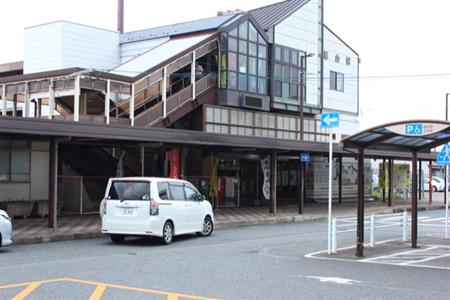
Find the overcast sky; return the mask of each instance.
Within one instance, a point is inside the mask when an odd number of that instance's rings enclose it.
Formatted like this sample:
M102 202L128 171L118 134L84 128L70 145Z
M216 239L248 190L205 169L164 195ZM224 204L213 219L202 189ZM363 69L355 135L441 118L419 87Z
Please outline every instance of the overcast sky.
M450 22L450 0L325 0L325 23L355 50L359 53L361 59L360 72L360 108L362 128L396 120L416 118L433 119L445 119L445 94L450 92L450 40L449 36ZM2 39L0 46L0 63L23 60L23 28L57 20L67 20L113 30L116 29L117 0L3 0L0 21L0 31ZM125 31L129 31L195 19L214 16L219 10L236 9L247 10L280 1L274 0L227 0L223 1L201 0L173 0L169 1L141 0L125 0Z

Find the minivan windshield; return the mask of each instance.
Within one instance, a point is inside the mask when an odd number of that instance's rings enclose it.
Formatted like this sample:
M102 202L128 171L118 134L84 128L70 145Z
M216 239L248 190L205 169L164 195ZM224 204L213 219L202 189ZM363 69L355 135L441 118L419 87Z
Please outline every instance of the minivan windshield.
M112 181L110 189L108 195L109 199L120 200L137 200L148 201L150 197L150 182L146 181Z

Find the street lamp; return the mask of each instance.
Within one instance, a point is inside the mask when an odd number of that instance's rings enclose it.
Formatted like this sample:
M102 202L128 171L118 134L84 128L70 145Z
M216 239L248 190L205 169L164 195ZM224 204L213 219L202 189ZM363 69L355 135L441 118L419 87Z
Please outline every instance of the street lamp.
M305 82L306 76L302 77L305 75L306 61L306 59L314 56L314 53L307 53L309 54L304 53L304 54L300 56L300 64L299 77L300 83L299 87L300 91L299 93L300 111L300 140L303 141L304 139L304 101L306 97L305 93Z

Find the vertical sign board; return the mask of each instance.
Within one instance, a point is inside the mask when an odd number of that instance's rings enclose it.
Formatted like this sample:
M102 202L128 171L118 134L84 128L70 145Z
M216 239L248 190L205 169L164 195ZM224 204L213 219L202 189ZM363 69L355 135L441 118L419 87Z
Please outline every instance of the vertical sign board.
M450 164L450 146L449 144L445 144L443 148L439 154L437 158L437 164L444 165L445 165L445 173L447 177L448 171L448 167ZM443 192L447 193L445 209L445 221L446 219L445 226L445 238L448 238L448 204L449 200L448 195L448 190L447 183L445 187L444 186L445 191ZM446 184L448 181L447 179Z
M333 157L332 152L332 128L336 128L339 127L340 114L337 112L327 112L321 114L321 127L330 129L329 134L329 171L328 194L328 254L331 254L331 225L332 203L332 161Z

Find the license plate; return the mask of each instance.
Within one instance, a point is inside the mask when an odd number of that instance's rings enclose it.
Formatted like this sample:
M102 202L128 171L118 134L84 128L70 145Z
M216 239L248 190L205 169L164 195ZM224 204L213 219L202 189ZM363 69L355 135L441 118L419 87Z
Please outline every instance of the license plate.
M122 211L123 215L133 215L133 208L123 208Z

